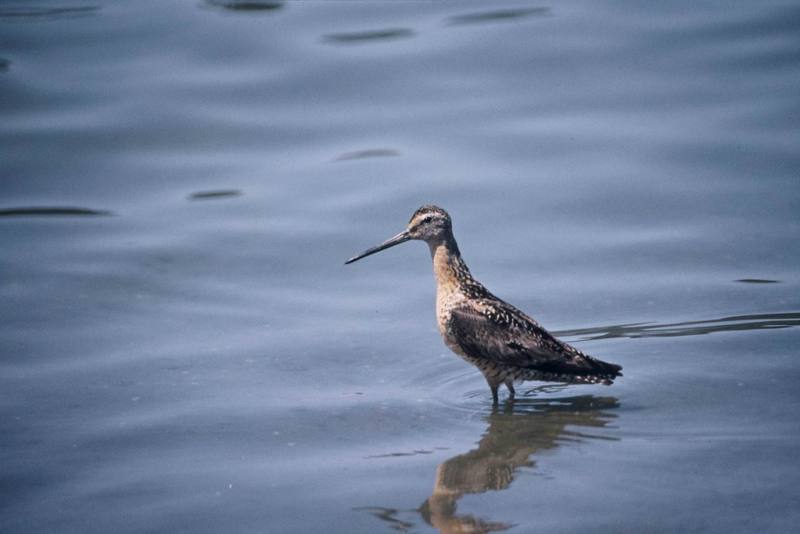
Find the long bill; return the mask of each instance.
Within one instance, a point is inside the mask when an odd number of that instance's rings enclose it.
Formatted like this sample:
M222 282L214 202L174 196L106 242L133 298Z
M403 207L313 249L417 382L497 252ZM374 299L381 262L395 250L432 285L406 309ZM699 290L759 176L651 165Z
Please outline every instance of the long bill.
M344 264L349 264L368 256L404 242L410 240L411 238L408 231L404 231L374 247L370 248L359 254L347 260Z

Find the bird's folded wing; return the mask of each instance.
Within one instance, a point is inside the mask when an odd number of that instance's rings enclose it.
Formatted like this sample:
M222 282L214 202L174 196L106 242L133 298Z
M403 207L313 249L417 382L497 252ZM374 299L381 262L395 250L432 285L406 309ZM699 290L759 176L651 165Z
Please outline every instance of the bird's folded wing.
M525 368L547 370L555 372L566 371L573 367L580 367L580 358L571 347L559 341L532 320L511 306L507 308L487 308L486 312L462 305L452 310L449 325L453 335L465 353L501 364Z

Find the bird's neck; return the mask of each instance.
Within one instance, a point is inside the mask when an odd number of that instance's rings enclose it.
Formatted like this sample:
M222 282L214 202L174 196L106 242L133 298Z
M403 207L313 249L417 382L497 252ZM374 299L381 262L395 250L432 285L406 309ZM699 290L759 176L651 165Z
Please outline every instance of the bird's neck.
M439 287L453 289L460 288L466 278L471 280L471 275L467 266L461 257L456 241L451 235L450 237L437 241L428 242L432 257L434 273Z

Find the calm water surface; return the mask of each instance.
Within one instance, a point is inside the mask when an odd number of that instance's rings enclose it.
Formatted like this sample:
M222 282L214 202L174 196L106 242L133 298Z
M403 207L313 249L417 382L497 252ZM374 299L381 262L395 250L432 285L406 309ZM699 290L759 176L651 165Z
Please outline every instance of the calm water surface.
M50 0L0 3L0 480L0 532L350 532L789 532L800 522L800 354L800 149L800 5L795 2L555 2L298 2ZM464 258L487 286L592 355L624 365L626 375L612 387L527 384L518 403L493 408L482 376L446 350L435 327L430 259L424 246L413 242L345 268L345 258L400 231L415 207L431 201L450 210Z

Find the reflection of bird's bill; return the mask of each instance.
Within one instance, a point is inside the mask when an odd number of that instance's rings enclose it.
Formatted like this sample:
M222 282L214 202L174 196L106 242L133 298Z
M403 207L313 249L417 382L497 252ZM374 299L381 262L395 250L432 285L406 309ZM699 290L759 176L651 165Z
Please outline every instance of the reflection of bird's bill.
M378 245L370 248L359 254L347 260L344 264L349 264L359 260L365 257L376 253L402 243L411 239L408 231L404 231Z

